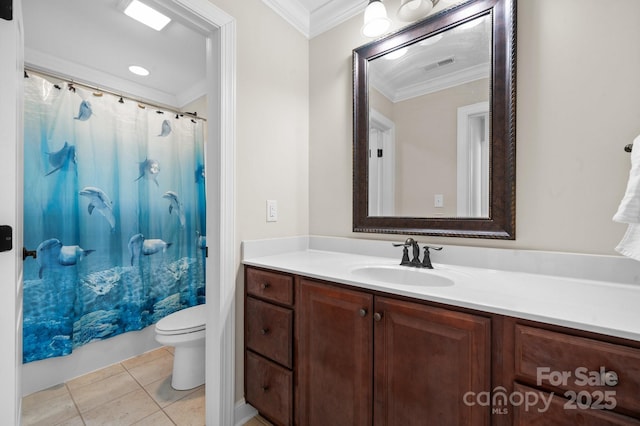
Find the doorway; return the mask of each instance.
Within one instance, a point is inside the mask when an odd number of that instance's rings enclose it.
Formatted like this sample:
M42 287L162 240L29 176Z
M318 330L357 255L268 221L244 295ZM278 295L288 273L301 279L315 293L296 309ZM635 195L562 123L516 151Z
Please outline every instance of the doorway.
M369 152L368 161L369 165L368 198L368 216L393 216L395 212L395 122L371 107L370 114L369 137Z
M457 217L474 217L489 218L489 180L490 168L489 159L490 149L489 145L490 137L489 103L486 101L458 108L457 131Z
M219 209L209 209L207 216L209 239L209 255L206 266L208 271L216 271L207 275L207 296L209 308L207 314L207 356L206 391L207 424L233 424L234 351L233 338L235 330L233 306L235 294L235 234L233 213L235 114L235 20L207 0L164 0L168 6L180 10L183 15L208 27L206 61L207 67L206 90L209 101L209 114L212 125L207 137L206 161L215 172L208 173L207 198L212 204L223 206ZM11 20L0 20L0 46L4 56L0 61L0 81L7 84L0 99L2 138L6 147L0 161L1 195L0 222L14 228L13 250L1 254L0 265L6 273L3 278L2 313L7 321L2 321L1 336L7 345L0 361L0 371L12 396L5 397L1 403L0 410L18 425L20 421L21 367L22 246L22 169L17 165L22 164L22 88L21 83L24 51L21 0L13 0L13 15Z

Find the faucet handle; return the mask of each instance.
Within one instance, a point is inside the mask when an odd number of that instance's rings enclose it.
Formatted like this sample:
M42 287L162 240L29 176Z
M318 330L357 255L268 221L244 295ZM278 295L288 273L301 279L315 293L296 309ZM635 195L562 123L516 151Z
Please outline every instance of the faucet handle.
M393 243L391 244L395 247L403 247L403 252L402 259L400 265L408 265L410 264L408 252L408 247L411 247L405 243Z
M418 243L412 238L410 237L406 239L404 243L392 243L394 247L410 247Z
M433 268L430 258L430 254L429 250L432 249L438 251L442 250L444 248L435 246L426 245L422 248L424 248L424 255L422 263L422 267L430 269L434 269Z

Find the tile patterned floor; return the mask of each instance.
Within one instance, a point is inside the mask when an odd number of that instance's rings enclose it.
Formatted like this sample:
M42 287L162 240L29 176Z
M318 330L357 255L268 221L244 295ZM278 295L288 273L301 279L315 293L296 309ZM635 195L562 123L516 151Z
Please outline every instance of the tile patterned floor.
M271 423L259 416L256 416L243 425L244 426L273 426Z
M173 348L158 349L124 361L53 387L27 396L22 400L23 410L22 416L23 426L35 425L50 426L115 425L119 426L136 425L170 426L175 425L205 425L205 385L186 391L177 391L170 387L173 359Z
M102 425L125 426L133 425L142 426L198 426L205 425L205 385L186 391L177 391L170 387L173 361L173 348L163 347L77 378L70 381L27 396L23 399L22 426L65 426ZM268 422L258 416L246 422L244 426L273 426Z

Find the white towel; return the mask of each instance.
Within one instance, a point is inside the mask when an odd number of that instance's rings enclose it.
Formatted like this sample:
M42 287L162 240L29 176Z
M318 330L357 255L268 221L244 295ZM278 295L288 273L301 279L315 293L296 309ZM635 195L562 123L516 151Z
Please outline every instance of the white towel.
M635 138L631 155L631 168L625 194L613 219L614 221L629 224L625 234L615 250L624 255L640 261L640 135Z

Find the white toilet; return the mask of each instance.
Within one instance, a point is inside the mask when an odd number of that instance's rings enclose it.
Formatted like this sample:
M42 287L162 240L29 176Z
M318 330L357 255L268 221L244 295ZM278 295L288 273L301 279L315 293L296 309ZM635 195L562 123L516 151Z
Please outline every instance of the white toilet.
M163 318L155 324L155 340L163 345L175 347L172 380L171 386L177 390L186 390L202 385L205 381L205 336L206 314L206 303L175 312Z

